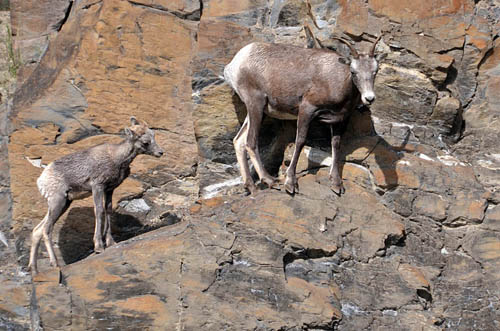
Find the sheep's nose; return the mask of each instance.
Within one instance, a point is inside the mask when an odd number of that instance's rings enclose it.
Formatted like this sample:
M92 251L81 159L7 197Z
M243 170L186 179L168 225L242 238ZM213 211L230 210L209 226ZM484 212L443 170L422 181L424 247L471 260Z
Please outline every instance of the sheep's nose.
M372 103L375 99L375 95L368 95L364 98L370 103Z

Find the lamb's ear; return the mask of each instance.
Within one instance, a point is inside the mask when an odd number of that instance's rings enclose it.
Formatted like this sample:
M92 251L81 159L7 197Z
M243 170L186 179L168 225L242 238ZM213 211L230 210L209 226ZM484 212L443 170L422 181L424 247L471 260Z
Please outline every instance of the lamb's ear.
M139 125L139 121L135 118L137 117L131 116L130 119L132 125Z
M131 140L134 139L135 135L133 131L129 128L127 126L124 130L126 137Z

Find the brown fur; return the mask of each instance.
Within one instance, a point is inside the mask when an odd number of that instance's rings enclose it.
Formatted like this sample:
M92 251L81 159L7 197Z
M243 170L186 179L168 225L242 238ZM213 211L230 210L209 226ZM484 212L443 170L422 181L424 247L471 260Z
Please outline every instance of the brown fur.
M264 113L272 117L283 119L297 118L296 145L285 183L286 190L290 193L294 193L298 187L295 174L296 165L301 151L304 145L310 123L314 118L331 125L332 139L332 153L333 163L330 172L334 191L341 195L344 190L338 170L338 155L340 136L346 121L360 99L365 104L369 104L375 100L373 84L378 65L372 53L368 55L356 53L351 59L347 59L332 51L325 49L309 49L277 44L253 43L240 50L225 68L224 73L225 78L245 104L248 113L240 131L234 139L235 148L245 186L252 192L256 189L249 173L247 157L248 154L261 180L269 186L273 186L275 179L270 176L264 168L260 159L257 143L259 130Z

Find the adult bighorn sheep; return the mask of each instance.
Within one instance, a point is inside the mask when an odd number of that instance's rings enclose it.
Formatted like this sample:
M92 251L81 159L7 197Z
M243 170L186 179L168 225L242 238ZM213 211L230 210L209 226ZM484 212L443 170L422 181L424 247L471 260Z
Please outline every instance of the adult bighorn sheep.
M37 254L42 236L53 267L58 265L51 240L52 227L58 219L68 208L73 200L80 199L93 195L95 217L94 250L97 254L104 250L104 245L102 231L102 224L104 218L104 234L106 241L106 248L115 243L111 234L110 220L112 211L112 193L130 173L130 164L138 154L147 154L159 157L164 153L155 140L154 133L145 122L140 123L135 117L131 117L131 126L125 129L126 138L121 143L115 144L106 143L64 156L49 164L44 170L36 182L42 196L48 200L48 210L46 216L33 230L29 266L33 272L37 274Z
M334 191L339 195L345 192L338 167L340 137L350 114L361 99L363 104L369 105L375 100L374 81L378 68L378 60L374 56L375 46L382 36L378 36L367 54L359 54L354 47L344 39L334 38L346 44L350 48L351 58L346 58L329 49L301 48L289 45L254 42L242 48L224 69L224 77L246 106L247 115L240 130L233 140L238 162L245 186L252 194L256 189L251 177L247 160L248 153L261 181L272 187L276 180L267 173L260 159L258 145L258 137L263 114L282 120L297 120L297 129L294 154L286 173L285 190L293 195L298 189L296 174L297 161L304 145L311 120L317 118L331 127L332 162L330 174Z

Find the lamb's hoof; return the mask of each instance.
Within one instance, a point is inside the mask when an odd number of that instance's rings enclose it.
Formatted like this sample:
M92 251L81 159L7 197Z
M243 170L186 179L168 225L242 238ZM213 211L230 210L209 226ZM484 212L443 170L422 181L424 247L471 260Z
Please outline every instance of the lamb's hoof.
M99 254L104 252L104 247L101 246L99 247L100 246L94 248L94 253Z
M250 183L252 184L246 184L244 185L245 189L249 192L250 195L254 195L256 193L257 189L257 188L254 183Z
M112 239L106 239L106 247L109 247L114 245L117 243L113 240L115 239L110 238Z
M271 176L266 176L261 179L262 183L264 183L268 188L272 189L279 188L279 183L276 178L275 178Z
M345 189L342 183L341 183L337 185L334 184L333 183L331 188L333 192L339 196L343 195L345 193Z
M37 267L30 264L27 266L27 270L31 272L32 276L34 276L38 274L38 272Z

